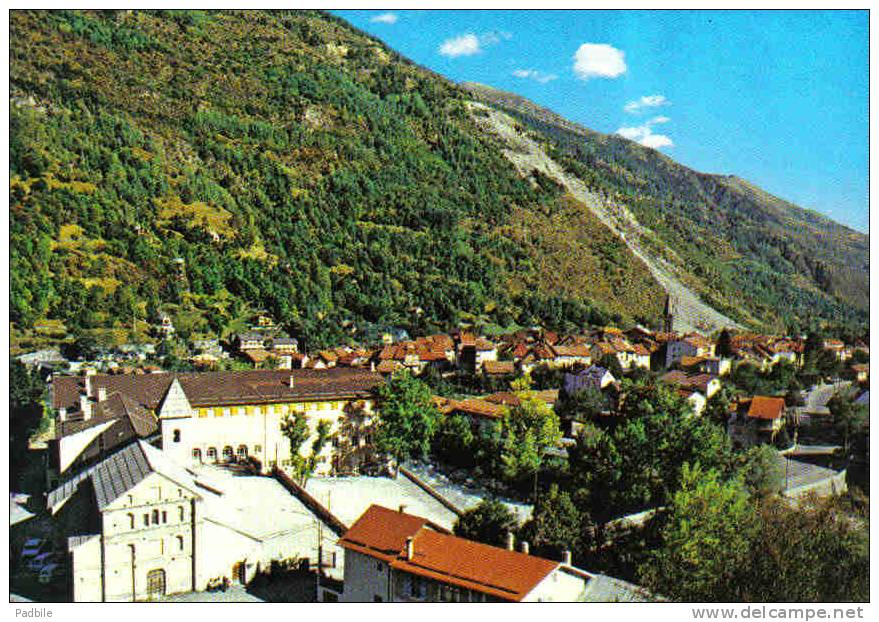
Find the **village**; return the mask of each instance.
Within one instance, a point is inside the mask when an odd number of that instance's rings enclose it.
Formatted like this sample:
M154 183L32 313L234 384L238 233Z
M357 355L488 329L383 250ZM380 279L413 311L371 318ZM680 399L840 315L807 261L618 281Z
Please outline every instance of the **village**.
M716 420L737 447L769 447L785 474L779 492L786 497L843 492L854 469L868 465L868 438L861 433L840 437L829 403L844 396L851 404L868 405L869 351L865 343L724 331L714 335L675 332L675 319L668 303L663 329L592 327L580 334L563 335L536 327L490 337L471 329L411 338L403 331L384 333L380 343L305 352L265 314L227 341L200 339L189 343L191 371L163 370L154 345L122 347L89 360L66 360L59 351L47 350L19 355L18 364L45 385L45 416L51 420L29 439L29 454L42 474L41 494L15 494L11 518L13 586L25 598L95 602L156 600L449 601L639 601L663 599L632 582L573 564L571 551L554 549L554 557L531 554L529 542L506 530L502 542L488 544L458 535L465 516L500 501L519 529L533 518L546 487L543 469L521 470L506 480L478 461L475 438L509 438L511 417L552 412L552 440L535 448L543 464L568 461L594 422L623 418L633 381L658 383L683 402L685 417ZM410 382L427 391L443 440L423 453L390 451L375 438L394 387ZM657 508L635 507L628 514L602 517L602 528L642 524ZM808 387L796 379L811 348L823 371ZM159 344L175 340L172 320L162 315L155 328Z

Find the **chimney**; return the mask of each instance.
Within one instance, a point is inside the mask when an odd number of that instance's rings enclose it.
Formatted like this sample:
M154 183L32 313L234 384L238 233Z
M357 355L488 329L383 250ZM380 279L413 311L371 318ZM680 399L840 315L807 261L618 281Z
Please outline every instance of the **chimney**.
M87 368L84 373L85 388L85 392L86 396L91 396L92 392L92 382L91 377L95 375L95 369Z
M107 396L106 389L105 387L99 387L97 391L97 396L98 402L102 402L106 400Z
M66 407L60 407L58 410L59 419L63 422L66 421L67 417L67 411Z
M80 395L80 409L83 416L83 420L90 420L92 413L92 406L88 396L86 395Z
M410 536L406 538L406 559L411 561L414 557L414 538Z
M512 532L508 531L506 533L506 549L510 551L514 551L514 536Z
M526 541L522 541L520 546L521 548L521 552L526 555L530 554L530 547L528 542Z
M400 504L398 509L399 511L399 513L405 513L405 510L407 506L404 504Z
M571 566L572 564L572 554L570 550L565 550L563 554L563 564L567 566Z

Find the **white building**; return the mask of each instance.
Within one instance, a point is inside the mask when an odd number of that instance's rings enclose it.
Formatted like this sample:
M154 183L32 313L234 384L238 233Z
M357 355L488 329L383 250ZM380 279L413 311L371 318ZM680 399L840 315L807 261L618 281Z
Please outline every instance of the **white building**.
M175 374L165 373L134 376L93 375L82 378L67 376L53 380L53 404L59 414L71 422L84 420L95 403L111 402L120 396L157 419L162 448L172 460L182 464L231 462L249 457L258 459L266 473L276 466L283 467L290 463L289 441L281 431L282 422L289 416L305 416L311 434L298 450L304 455L309 454L320 422L327 421L330 434L341 433L337 448L328 441L321 451L317 474L350 468L345 448L358 449L367 440L359 436L353 440L341 432L350 420L347 416L356 409L365 422L371 418L374 404L373 389L382 382L380 375L361 369L337 368L329 370L261 370Z
M48 507L68 537L73 600L91 602L149 600L171 594L205 589L210 580L225 577L244 583L273 560L317 557L318 546L334 541L332 531L275 480L264 477L240 477L222 473L197 472L176 464L156 448L138 440L48 494Z
M668 341L666 345L666 359L665 364L666 368L670 367L684 357L713 357L715 352L715 344L709 339L696 333L692 333L681 338Z

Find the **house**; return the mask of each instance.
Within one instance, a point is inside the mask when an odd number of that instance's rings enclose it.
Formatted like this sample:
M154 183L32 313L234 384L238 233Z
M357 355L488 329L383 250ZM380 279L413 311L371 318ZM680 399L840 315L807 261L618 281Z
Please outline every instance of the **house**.
M773 436L784 426L785 403L783 398L768 397L762 396L755 396L752 399L748 408L747 415L748 419L757 423L757 428L759 432L769 433Z
M592 362L591 354L591 350L588 344L582 343L583 344L561 345L556 344L551 346L555 354L555 364L562 367L572 367L576 365L588 366Z
M673 385L677 388L700 392L707 399L709 399L720 390L721 386L720 380L715 376L708 374L689 374L680 370L673 370L660 377L661 382Z
M681 388L677 390L678 395L684 398L690 405L695 416L701 416L707 403L707 400L704 394L696 390L685 388Z
M472 428L481 432L488 432L496 427L509 409L503 404L490 402L482 399L469 398L461 400L449 399L440 403L439 410L448 416L460 415L468 420Z
M55 436L48 444L47 480L50 487L70 473L76 473L103 459L120 448L139 439L154 441L160 436L157 418L129 396L115 392L108 394L105 388L100 388L91 395L80 395L78 404L70 408L63 406L58 408L55 429ZM85 377L87 383L94 376L90 375Z
M591 592L590 584L596 576L572 566L569 553L561 563L527 554L527 545L523 543L524 552L514 552L511 538L507 548L496 547L458 537L425 518L372 505L338 541L345 550L345 578L342 602L573 602L587 600ZM645 600L647 595L634 586L617 581L617 593L607 596L607 600Z
M226 577L244 584L258 571L269 566L272 560L316 558L324 534L332 534L331 529L272 478L194 471L172 462L162 451L140 440L110 455L73 480L68 480L50 492L46 501L54 523L67 538L72 599L77 602L97 602L150 600L174 593L205 590L212 579Z
M298 340L290 337L276 337L271 342L271 349L275 352L281 354L294 354L298 352Z
M672 339L666 343L666 358L665 365L667 369L672 366L684 356L699 357L713 357L715 353L715 345L711 340L697 333L691 333L681 338Z
M844 362L848 357L847 350L843 341L836 339L828 339L823 342L823 349L830 352L839 360Z
M308 453L319 420L331 422L331 431L336 433L350 406L372 413L375 401L373 390L383 381L380 375L364 370L349 368L336 368L328 370L257 370L191 373L159 373L140 375L97 375L84 377L60 376L52 381L53 406L60 415L82 418L81 405L117 394L148 411L158 420L162 449L170 459L184 465L229 462L254 456L266 472L274 466L287 466L290 461L289 441L281 432L281 423L289 415L305 415L312 435L299 450ZM318 467L319 474L333 470L333 449L329 442L321 455L326 459Z
M482 365L482 373L487 376L499 376L514 375L516 371L515 361L501 361L487 360Z
M869 376L869 363L865 364L857 364L851 365L851 369L854 375L855 382L864 382L868 380Z
M588 368L579 372L570 373L566 373L564 379L564 388L567 395L573 395L585 389L602 390L616 381L613 375L606 369L597 365L593 365Z
M237 334L233 337L233 342L240 352L244 352L248 350L259 349L265 349L265 339L262 333L254 331L250 331Z
M731 370L731 359L720 357L704 357L699 360L698 365L699 370L703 373L715 376L723 376L729 374Z

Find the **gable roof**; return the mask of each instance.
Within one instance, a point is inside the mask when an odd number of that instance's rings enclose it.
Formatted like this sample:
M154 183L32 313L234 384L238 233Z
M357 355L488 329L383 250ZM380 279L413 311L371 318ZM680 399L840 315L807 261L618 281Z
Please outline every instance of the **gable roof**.
M97 509L102 510L122 495L133 488L152 473L158 473L196 494L194 476L190 471L168 459L160 450L143 441L138 441L128 445L54 489L48 494L47 505L52 510L61 505L76 492L82 482L90 479L94 490Z
M322 370L303 369L287 370L255 370L188 373L156 373L140 375L91 375L92 396L101 388L105 388L108 395L116 392L127 395L135 403L152 410L157 409L174 379L178 379L191 405L197 407L228 405L280 403L291 400L332 399L346 397L364 397L383 381L380 375L366 370L345 367ZM53 408L66 407L72 411L79 403L79 395L85 391L84 378L75 376L60 376L53 380Z
M782 416L785 406L784 398L779 398L760 396L755 396L751 401L747 415L749 417L770 420L778 419Z
M507 601L520 601L548 575L561 565L557 562L468 540L434 529L426 519L372 505L338 542L341 546L388 562L395 569L476 591ZM413 557L407 559L406 546L407 537L413 539Z

